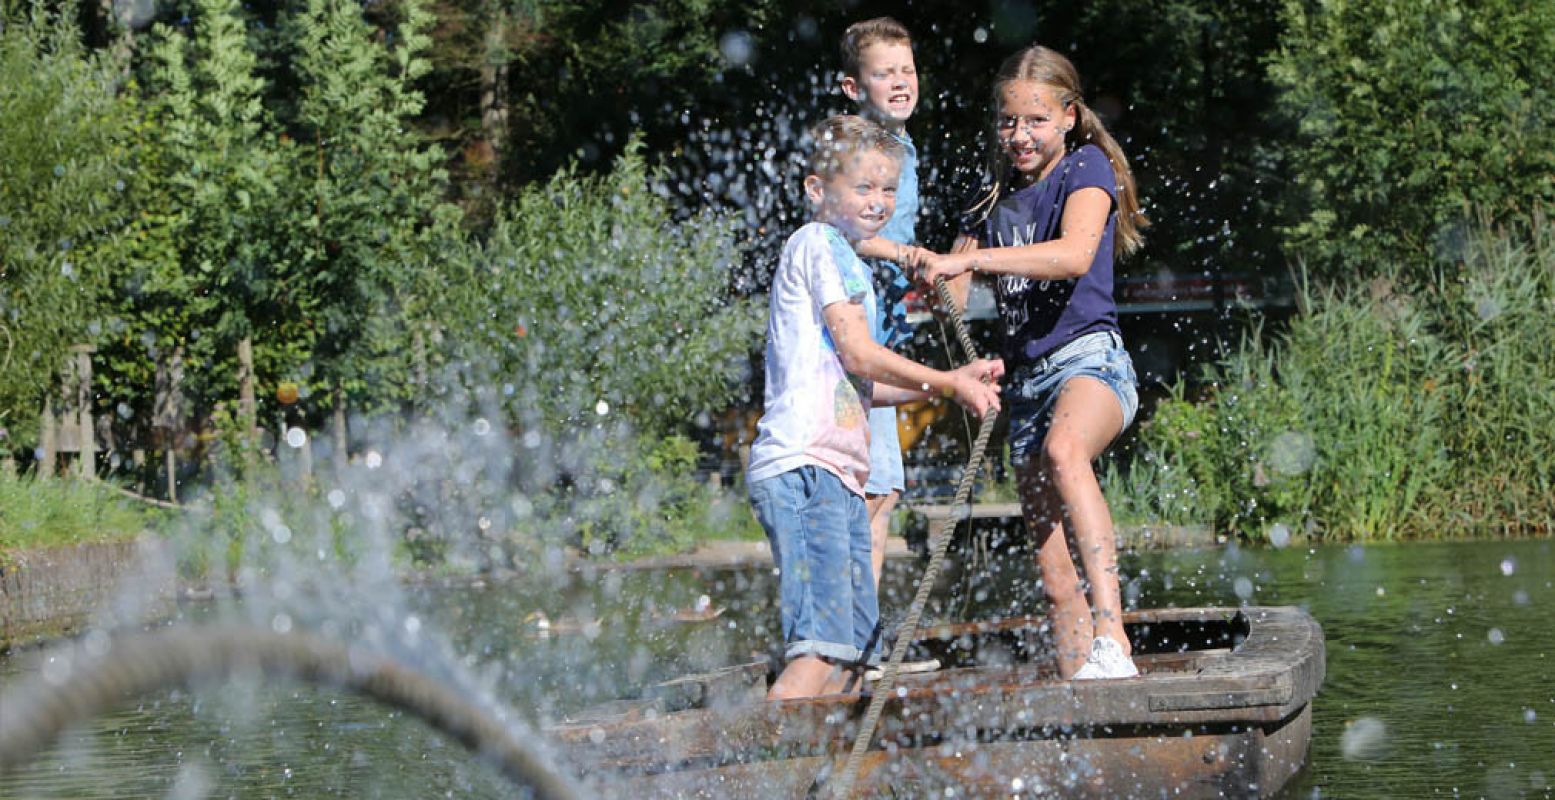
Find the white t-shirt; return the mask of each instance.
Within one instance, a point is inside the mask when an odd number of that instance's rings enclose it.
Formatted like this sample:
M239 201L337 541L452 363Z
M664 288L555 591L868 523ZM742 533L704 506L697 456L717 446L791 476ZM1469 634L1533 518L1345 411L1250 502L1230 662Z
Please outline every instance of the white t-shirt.
M877 324L876 300L869 272L845 238L832 226L812 221L798 230L788 239L771 285L765 366L764 410L751 451L747 479L753 482L813 463L837 475L850 490L861 495L869 473L868 413L873 383L846 373L821 311L835 302L861 303L871 331Z

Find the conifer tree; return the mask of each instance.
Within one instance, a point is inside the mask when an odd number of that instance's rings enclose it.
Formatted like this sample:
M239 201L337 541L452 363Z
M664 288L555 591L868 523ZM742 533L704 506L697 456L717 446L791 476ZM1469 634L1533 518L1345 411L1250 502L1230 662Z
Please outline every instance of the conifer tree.
M435 279L427 273L435 267L434 243L454 229L458 213L442 201L447 174L439 167L443 154L424 144L408 125L424 106L415 82L430 69L425 55L431 18L419 0L404 0L397 29L372 29L357 3L340 0L309 0L303 14L294 20L295 64L302 89L296 119L306 166L301 175L308 204L296 207L299 261L313 278L313 287L321 298L316 380L354 392L373 384L373 397L384 402L408 399L413 391L412 320L426 321L418 305Z

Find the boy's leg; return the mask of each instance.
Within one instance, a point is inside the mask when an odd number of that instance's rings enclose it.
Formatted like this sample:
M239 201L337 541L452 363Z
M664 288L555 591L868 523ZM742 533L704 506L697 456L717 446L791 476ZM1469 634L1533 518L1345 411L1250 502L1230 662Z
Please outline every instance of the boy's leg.
M865 486L871 535L873 583L878 588L882 572L891 514L897 503L905 483L905 478L895 406L871 408L868 419L870 430L870 476Z
M877 588L878 580L872 572L871 565L874 553L871 521L866 504L860 497L852 496L850 506L848 536L850 559L850 589L852 613L852 642L866 660L874 661L879 655L880 644L876 629L879 623L879 610Z
M751 500L759 521L767 532L780 573L780 607L787 665L771 692L773 698L806 696L840 690L844 676L831 676L834 664L855 662L859 654L854 634L856 612L852 587L856 581L871 582L868 575L858 574L850 540L850 528L863 524L867 549L867 515L861 498L849 492L838 477L816 466L806 466L751 484ZM869 552L863 551L865 565Z
M899 501L900 493L893 490L886 494L880 495L870 495L865 499L870 519L871 545L871 564L875 587L878 590L882 574L892 512Z

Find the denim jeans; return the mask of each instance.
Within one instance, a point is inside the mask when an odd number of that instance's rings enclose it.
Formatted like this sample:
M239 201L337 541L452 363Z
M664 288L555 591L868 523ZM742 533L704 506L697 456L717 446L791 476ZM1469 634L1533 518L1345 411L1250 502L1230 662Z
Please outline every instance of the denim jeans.
M1109 387L1118 399L1125 429L1131 423L1138 409L1137 380L1132 362L1118 333L1103 331L1081 336L1034 363L1020 366L1007 376L1003 392L1004 403L1009 408L1010 420L1008 439L1012 464L1020 464L1041 448L1052 423L1052 413L1060 390L1069 379L1080 376L1095 378Z
M878 605L871 565L870 530L864 498L848 490L836 475L818 466L808 465L754 482L748 489L757 518L767 533L780 574L781 624L787 660L810 654L838 662L877 661L879 656L865 652L873 648L873 636L878 620Z

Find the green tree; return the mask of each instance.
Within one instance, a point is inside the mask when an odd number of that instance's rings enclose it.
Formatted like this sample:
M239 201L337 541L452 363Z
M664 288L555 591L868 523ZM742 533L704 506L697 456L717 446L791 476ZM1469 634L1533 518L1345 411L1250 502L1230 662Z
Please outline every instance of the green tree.
M274 225L282 205L284 168L294 150L276 135L262 101L266 86L258 74L258 61L245 36L243 13L235 0L198 0L193 10L194 24L186 31L158 24L144 46L146 112L154 126L140 139L138 189L146 200L125 262L135 265L122 296L125 315L138 322L136 340L149 341L162 353L180 347L200 369L191 373L190 391L207 402L235 398L237 341L261 334L255 362L261 374L285 373L307 355L313 336L298 322L290 288L301 278L284 245L288 232Z
M36 440L36 425L46 392L55 386L68 346L94 338L99 301L109 280L110 262L102 258L101 244L119 228L122 197L121 138L127 117L117 92L120 69L109 60L82 47L73 3L56 6L38 2L23 6L7 3L0 11L0 431L0 451L31 446Z
M1383 0L1376 2L1287 0L1282 11L1285 33L1270 61L1271 76L1282 92L1278 104L1299 128L1299 139L1290 148L1299 221L1286 231L1292 250L1326 275L1376 274L1383 264L1402 262L1412 265L1414 282L1425 283L1434 264L1460 261L1475 214L1487 213L1498 222L1525 216L1529 208L1555 202L1555 74L1555 16L1546 5L1504 0Z
M457 210L445 203L446 173L439 165L444 153L425 144L408 126L425 102L414 84L430 69L424 56L431 17L417 0L401 3L398 29L377 36L356 3L339 0L310 0L302 14L291 23L296 51L295 67L302 90L293 125L300 131L299 196L308 198L290 211L297 260L312 280L305 291L321 302L311 323L319 335L311 381L322 388L340 387L379 407L409 399L414 389L415 324L427 325L422 297L437 280L426 273L439 265L434 255L458 222Z

